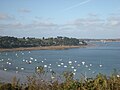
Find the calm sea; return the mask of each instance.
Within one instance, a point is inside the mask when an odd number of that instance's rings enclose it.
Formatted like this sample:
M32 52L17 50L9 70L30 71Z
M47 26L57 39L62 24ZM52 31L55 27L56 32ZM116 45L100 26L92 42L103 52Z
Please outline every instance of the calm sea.
M80 77L78 76L84 75L89 76L87 77L93 76L99 73L104 73L102 74L110 75L113 71L113 69L117 69L119 73L120 71L120 42L105 42L107 43L95 42L96 46L92 47L82 48L78 48L63 50L41 50L23 51L4 52L0 52L0 70L3 70L7 72L27 74L31 74L35 73L35 68L39 66L43 66L44 67L46 71L51 72L49 71L54 71L57 73L62 74L63 71L72 71L78 79Z

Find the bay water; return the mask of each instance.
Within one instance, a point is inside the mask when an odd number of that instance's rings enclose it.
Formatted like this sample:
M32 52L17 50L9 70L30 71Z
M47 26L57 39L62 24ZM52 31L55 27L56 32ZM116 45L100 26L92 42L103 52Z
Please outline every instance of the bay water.
M91 43L96 45L94 46L82 48L76 48L61 50L41 50L23 51L13 51L7 52L9 51L0 52L0 70L7 72L9 72L21 74L32 75L34 72L35 74L35 68L41 66L43 66L45 70L49 72L53 71L60 75L64 72L62 71L70 71L74 73L75 77L76 78L80 78L81 75L85 75L87 77L92 77L100 73L108 75L111 75L113 71L113 69L116 69L118 72L119 74L120 70L120 42L105 42L107 43L99 42L93 42Z

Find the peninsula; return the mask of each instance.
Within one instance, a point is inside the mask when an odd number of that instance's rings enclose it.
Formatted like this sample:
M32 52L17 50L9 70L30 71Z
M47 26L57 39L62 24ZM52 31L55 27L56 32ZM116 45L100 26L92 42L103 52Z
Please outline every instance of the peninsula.
M24 50L59 50L63 49L76 48L83 47L87 45L87 44L84 40L80 40L75 38L71 38L58 36L55 38L52 37L48 38L42 37L44 38L34 38L26 37L28 38L22 37L24 38L18 38L14 37L4 36L5 37L0 37L0 51L9 51Z

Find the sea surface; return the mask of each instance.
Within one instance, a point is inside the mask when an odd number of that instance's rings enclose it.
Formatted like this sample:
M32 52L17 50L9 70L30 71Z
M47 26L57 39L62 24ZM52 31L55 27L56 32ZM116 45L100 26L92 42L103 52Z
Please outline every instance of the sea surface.
M118 72L119 74L120 70L120 42L104 42L106 43L100 42L91 42L91 43L96 45L94 46L83 48L75 48L63 50L41 50L23 51L16 51L4 52L0 52L0 70L7 72L20 74L31 75L35 73L35 68L41 66L45 67L44 68L47 72L51 72L53 71L60 75L62 75L63 71L70 71L74 73L75 77L76 78L80 78L82 75L88 77L92 77L100 73L108 75L111 75L113 71L113 69L116 69ZM2 75L0 72L0 76Z

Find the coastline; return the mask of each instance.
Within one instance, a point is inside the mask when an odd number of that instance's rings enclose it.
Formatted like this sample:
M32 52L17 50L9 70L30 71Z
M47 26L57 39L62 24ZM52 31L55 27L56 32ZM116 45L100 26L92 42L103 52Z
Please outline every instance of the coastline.
M0 52L7 51L21 51L34 50L61 50L73 48L77 48L86 47L88 45L80 45L78 46L52 46L38 47L27 47L13 48L0 48Z

